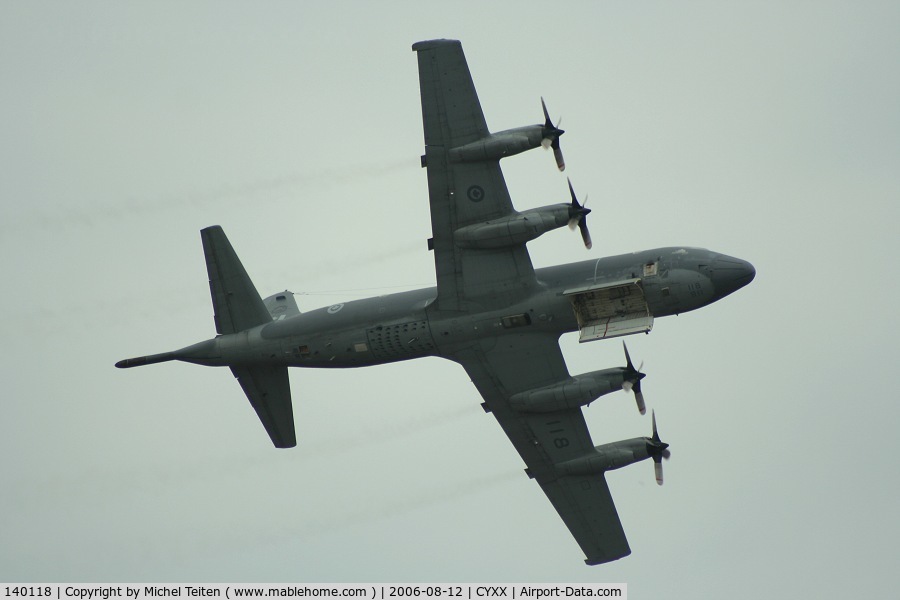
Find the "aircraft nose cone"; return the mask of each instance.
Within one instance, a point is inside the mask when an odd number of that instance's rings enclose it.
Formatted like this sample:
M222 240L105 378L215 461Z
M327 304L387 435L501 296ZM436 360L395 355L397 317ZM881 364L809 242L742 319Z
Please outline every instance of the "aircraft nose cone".
M732 293L749 284L755 277L756 271L752 264L744 260L720 254L713 262L711 266L711 279L717 295L720 298Z

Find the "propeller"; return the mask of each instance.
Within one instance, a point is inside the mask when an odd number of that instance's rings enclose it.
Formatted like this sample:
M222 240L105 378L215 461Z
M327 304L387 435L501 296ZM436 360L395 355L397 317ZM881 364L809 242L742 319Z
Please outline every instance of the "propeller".
M659 486L663 485L663 478L662 459L668 460L671 455L667 443L662 442L658 434L655 416L655 410L652 413L652 437L647 439L647 449L650 456L654 462L655 477Z
M641 414L645 414L646 410L644 399L641 389L641 380L647 375L641 372L644 362L635 370L624 340L623 345L626 358L626 365L624 373L624 380L622 386L626 392L633 392L638 409Z
M541 144L545 149L552 148L559 171L564 171L565 167L565 163L561 151L559 143L559 137L565 132L558 127L561 122L560 118L555 126L551 120L545 103L542 96L541 100L545 121L542 132L542 139Z
M586 225L586 217L591 211L578 202L571 181L567 178L569 188L572 201L569 210L569 218L568 225L573 231L576 225L579 227L585 247L588 249L592 249L592 241Z

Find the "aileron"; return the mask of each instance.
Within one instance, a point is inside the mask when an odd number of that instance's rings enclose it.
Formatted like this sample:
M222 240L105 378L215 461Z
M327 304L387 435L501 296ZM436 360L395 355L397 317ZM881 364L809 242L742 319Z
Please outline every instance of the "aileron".
M459 40L433 40L414 44L413 49L418 54L421 102L426 146L442 146L449 149L486 137L489 133L471 76Z
M539 482L542 489L568 528L586 556L585 564L594 565L609 562L628 556L631 552L628 543L605 478L601 475L594 477L564 477L547 482Z

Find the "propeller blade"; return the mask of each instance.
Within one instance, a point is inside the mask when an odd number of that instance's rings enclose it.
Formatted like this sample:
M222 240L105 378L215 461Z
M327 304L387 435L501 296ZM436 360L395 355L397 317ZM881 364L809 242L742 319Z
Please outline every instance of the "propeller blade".
M626 364L624 376L625 380L622 385L623 389L627 392L633 392L635 396L635 400L639 411L642 415L646 413L646 409L644 397L641 390L641 381L645 375L640 371L643 367L643 361L638 369L635 369L631 358L627 348L627 344L623 341L623 347L626 358Z
M570 178L567 178L568 185L571 198L571 202L569 212L570 217L568 223L570 229L574 229L575 224L579 227L585 247L588 249L592 249L592 241L586 225L586 217L592 210L585 208L583 204L579 203L575 194Z
M652 411L652 437L649 441L648 446L648 452L653 460L656 480L659 485L663 485L663 474L662 461L664 458L668 460L671 455L667 444L661 441L658 433L655 416L655 411Z
M627 344L623 340L623 345L624 351L626 358L626 369L630 371L634 370L632 361L629 353L627 348Z
M570 178L567 177L567 180L571 198L571 203L574 208L581 209L582 207L580 203L577 200Z
M641 393L639 384L634 387L634 394L637 407L641 415L644 415L646 412L646 408L644 398L642 393Z
M592 242L591 237L586 225L586 220L584 216L582 216L578 223L579 228L580 228L583 241L586 249L590 250L592 247Z
M564 159L559 144L559 137L565 132L559 126L561 118L555 126L551 119L544 99L541 97L542 110L545 118L545 122L543 128L543 138L541 142L542 147L546 149L552 148L557 166L560 171L564 171L565 167Z
M558 168L561 172L565 170L565 162L561 150L559 143L559 138L557 137L552 141L551 146L553 149L554 155Z

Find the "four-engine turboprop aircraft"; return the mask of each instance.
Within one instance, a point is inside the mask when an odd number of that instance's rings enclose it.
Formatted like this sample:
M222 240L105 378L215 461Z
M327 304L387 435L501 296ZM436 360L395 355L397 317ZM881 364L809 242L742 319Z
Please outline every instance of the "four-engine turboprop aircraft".
M756 274L749 262L712 251L687 247L667 247L534 270L525 243L559 226L580 226L586 247L591 247L585 219L588 212L577 200L569 183L571 202L518 212L513 208L499 164L500 159L539 146L552 147L560 170L559 131L544 112L547 123L490 134L459 41L435 40L413 44L418 57L427 174L433 235L427 247L434 252L437 286L430 288L338 304L301 314L290 291L261 299L220 226L201 230L215 315L217 337L176 351L120 361L116 366L124 368L173 360L231 368L276 447L295 447L296 441L287 367L347 368L433 356L454 360L464 368L482 396L484 410L494 415L525 463L527 475L537 481L585 553L588 565L608 562L628 555L630 550L604 476L607 472L651 457L662 484L661 458L668 458L667 445L658 437L654 415L651 435L594 447L581 408L609 392L624 389L632 391L642 414L645 406L640 384L644 374L634 367L626 347L626 366L570 376L557 340L564 333L577 331L582 342L651 331L654 319L704 307L748 284Z

